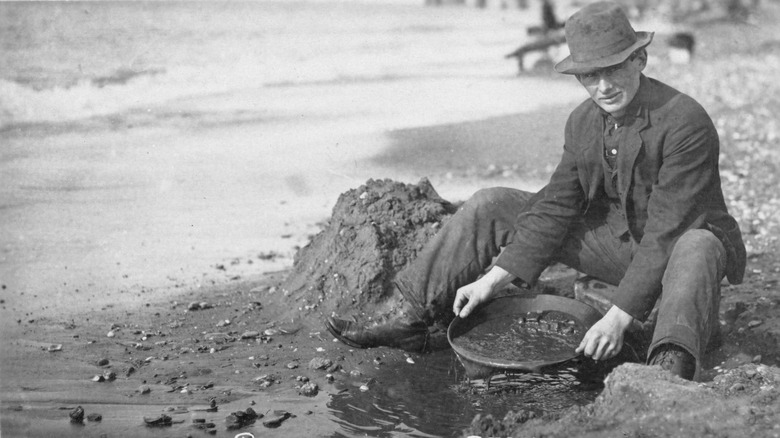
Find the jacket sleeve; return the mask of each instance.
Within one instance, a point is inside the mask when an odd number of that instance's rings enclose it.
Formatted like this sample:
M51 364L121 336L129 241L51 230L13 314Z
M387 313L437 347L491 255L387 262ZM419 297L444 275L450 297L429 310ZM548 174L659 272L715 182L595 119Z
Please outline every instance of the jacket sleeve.
M671 110L666 112L665 119L655 121L669 126L661 139L661 166L648 198L647 219L639 246L615 295L613 303L639 320L644 320L648 316L661 292L661 284L674 244L686 230L705 227L705 213L709 207L711 188L717 182L719 145L717 133L708 115L696 102L683 96L677 103L671 102Z
M573 220L581 215L582 204L585 197L579 178L576 160L576 149L571 147L572 117L567 122L563 155L547 186L538 193L531 207L519 215L516 221L514 236L498 257L495 264L528 283L534 283L541 273L546 268L561 245Z

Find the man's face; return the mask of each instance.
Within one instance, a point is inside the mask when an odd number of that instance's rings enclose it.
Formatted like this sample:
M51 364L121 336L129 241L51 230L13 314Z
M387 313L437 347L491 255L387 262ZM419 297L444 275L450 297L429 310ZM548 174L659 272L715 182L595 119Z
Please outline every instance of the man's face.
M585 88L594 102L605 111L616 117L621 117L636 94L639 87L641 74L646 64L646 53L641 51L620 64L600 69L584 74L575 75Z

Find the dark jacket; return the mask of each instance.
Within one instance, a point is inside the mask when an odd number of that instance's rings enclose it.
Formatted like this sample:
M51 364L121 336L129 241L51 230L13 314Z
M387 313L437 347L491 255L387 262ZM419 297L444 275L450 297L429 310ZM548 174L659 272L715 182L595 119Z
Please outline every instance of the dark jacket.
M644 320L652 309L661 292L661 281L675 242L686 230L709 229L721 240L728 254L726 274L732 285L742 282L746 260L744 244L736 220L728 213L722 193L718 166L719 142L715 127L704 109L692 98L660 82L642 75L638 92L628 110L635 116L629 124L618 157L618 190L631 237L638 243L638 248L618 288L614 304L638 319ZM495 263L523 280L533 283L554 258L572 224L593 212L593 205L604 204L603 127L602 111L589 99L576 108L567 121L563 156L546 187L536 194L525 210L518 216L515 235Z

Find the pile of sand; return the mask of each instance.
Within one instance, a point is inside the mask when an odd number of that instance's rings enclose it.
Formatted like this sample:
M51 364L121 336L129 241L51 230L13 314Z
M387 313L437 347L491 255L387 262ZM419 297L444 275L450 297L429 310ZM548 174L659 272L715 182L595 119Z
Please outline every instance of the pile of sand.
M392 281L397 273L413 260L428 240L455 211L457 207L441 198L425 177L417 184L405 184L388 180L370 180L365 184L340 195L327 226L296 254L292 271L280 287L303 309L317 309L325 314L333 312L343 315L367 312L392 294Z

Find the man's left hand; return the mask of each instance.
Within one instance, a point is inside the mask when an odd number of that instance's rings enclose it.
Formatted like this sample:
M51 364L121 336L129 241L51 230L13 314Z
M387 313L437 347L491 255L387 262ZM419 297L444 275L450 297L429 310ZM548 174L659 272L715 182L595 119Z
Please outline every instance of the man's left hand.
M581 342L575 351L577 353L583 353L595 360L605 360L616 356L622 350L624 334L627 329L633 320L632 316L618 307L613 305L607 313L595 324L588 330Z

